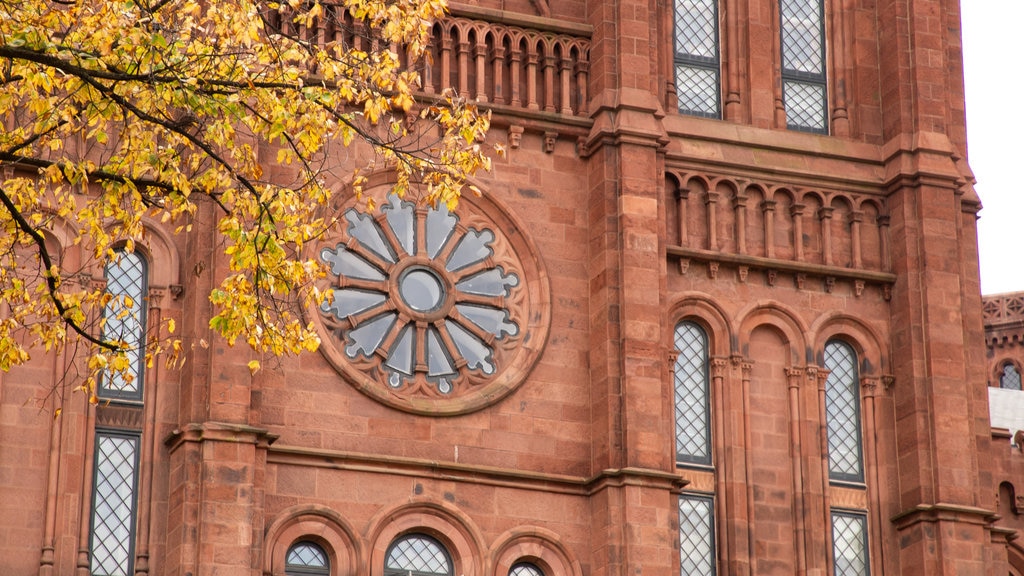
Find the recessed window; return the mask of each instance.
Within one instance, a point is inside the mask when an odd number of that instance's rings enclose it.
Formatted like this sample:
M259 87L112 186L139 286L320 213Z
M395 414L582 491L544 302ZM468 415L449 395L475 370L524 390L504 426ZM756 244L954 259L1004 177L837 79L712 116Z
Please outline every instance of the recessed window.
M717 0L675 0L674 56L678 109L682 114L715 118L721 117L720 106L720 65L718 27Z
M96 576L131 576L134 572L134 548L139 438L138 434L98 431L96 435L94 483L92 502L90 552L91 560L91 575Z
M453 576L453 571L452 563L447 551L441 543L429 536L421 534L410 534L401 537L392 543L387 552L384 572L385 576Z
M1000 379L1000 388L1012 390L1022 390L1022 384L1021 375L1013 364L1008 363L1004 365Z
M709 415L709 392L707 370L707 338L702 328L693 322L682 322L676 326L674 337L675 349L677 354L674 369L676 447L678 463L709 465L712 463L711 454Z
M286 555L285 572L287 576L316 575L330 575L330 565L328 556L322 547L315 543L307 541L297 543L290 547Z
M694 495L681 495L679 501L680 576L713 576L716 572L716 559L714 529L714 502L711 497Z
M862 462L860 417L859 410L859 382L856 352L847 344L840 341L831 341L826 344L824 361L825 367L829 372L825 389L827 436L829 452L829 474L831 480L860 482L864 479Z
M867 531L866 518L863 514L832 511L833 539L833 551L835 567L834 576L868 576L869 570Z
M822 0L780 0L780 24L782 65L781 69L783 97L788 129L822 133L828 133L824 19L824 8Z
M533 564L528 562L521 562L512 566L509 571L508 576L544 576L543 572L540 568Z
M103 398L133 400L142 400L144 363L143 358L146 312L145 296L146 292L147 262L139 253L122 251L115 252L115 257L105 265L106 291L113 296L105 308L102 340L109 342L123 342L130 367L125 374L107 373L98 388L98 395Z

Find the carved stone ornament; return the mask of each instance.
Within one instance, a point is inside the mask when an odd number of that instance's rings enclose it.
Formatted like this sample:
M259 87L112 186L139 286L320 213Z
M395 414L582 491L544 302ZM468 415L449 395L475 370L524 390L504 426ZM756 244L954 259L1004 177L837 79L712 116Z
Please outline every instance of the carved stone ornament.
M412 413L440 415L467 413L497 402L521 384L535 364L545 344L550 324L550 302L547 276L531 242L524 235L520 225L486 197L472 200L464 196L454 214L441 205L436 209L391 197L373 214L366 213L352 201L340 208L341 232L319 248L319 257L331 268L329 289L334 300L308 312L321 334L323 355L361 392L382 403Z

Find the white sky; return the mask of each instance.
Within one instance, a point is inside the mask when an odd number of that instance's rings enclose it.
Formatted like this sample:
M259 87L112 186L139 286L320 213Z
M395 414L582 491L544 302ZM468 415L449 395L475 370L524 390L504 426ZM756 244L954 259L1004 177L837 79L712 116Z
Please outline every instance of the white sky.
M960 0L961 5L967 106L968 154L971 167L977 180L976 189L983 203L979 224L979 235L982 293L987 294L1024 291L1024 190L1017 175L1024 164L1024 115L1019 104L1024 96L1024 40L1020 24L1024 21L1024 3L1020 0Z

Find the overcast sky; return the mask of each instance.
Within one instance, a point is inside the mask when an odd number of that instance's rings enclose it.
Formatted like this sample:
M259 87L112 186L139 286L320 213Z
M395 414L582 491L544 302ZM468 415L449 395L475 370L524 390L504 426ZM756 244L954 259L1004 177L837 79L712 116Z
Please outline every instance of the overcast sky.
M969 161L977 180L976 189L983 203L979 224L982 293L987 294L1024 291L1024 188L1018 175L1024 163L1024 116L1020 104L1024 94L1024 40L1021 25L1024 20L1024 0L961 0L966 86Z

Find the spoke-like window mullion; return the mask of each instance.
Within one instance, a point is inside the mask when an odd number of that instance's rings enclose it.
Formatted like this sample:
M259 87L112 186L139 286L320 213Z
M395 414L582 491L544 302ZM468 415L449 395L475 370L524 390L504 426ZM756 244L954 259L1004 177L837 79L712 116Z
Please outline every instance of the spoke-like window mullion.
M716 559L714 529L714 501L711 497L685 494L679 497L680 576L714 576L716 572Z
M679 111L683 114L715 118L721 117L720 106L720 52L718 30L717 0L675 0L675 25L674 30L676 87Z
M782 64L781 69L784 106L787 114L787 128L819 133L828 133L827 81L825 51L824 6L822 0L780 0L780 27Z
M676 447L677 462L684 463L708 465L712 464L711 449L708 376L707 371L707 338L702 328L691 322L681 322L675 329L675 349L677 353L674 369Z
M829 472L831 480L858 482L862 482L864 478L862 460L860 412L859 405L859 382L856 353L849 345L838 341L831 341L826 344L824 363L829 373L825 390L827 435L829 451Z

